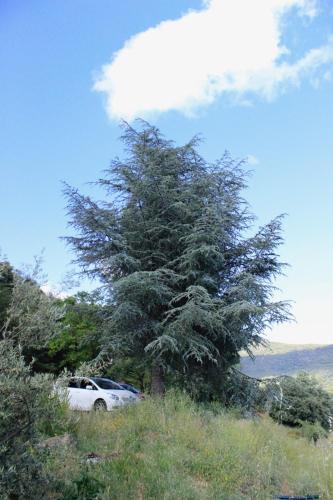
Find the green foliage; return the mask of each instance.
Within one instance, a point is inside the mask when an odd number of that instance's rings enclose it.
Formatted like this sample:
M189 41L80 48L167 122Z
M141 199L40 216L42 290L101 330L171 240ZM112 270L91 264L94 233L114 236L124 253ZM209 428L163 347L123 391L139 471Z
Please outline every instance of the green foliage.
M281 378L279 385L280 391L279 397L275 401L271 407L270 414L273 419L280 423L291 426L300 426L305 422L315 425L318 424L327 431L332 430L333 414L333 399L331 395L323 389L314 378L305 373L301 373L295 378L287 377Z
M229 374L227 382L225 386L225 403L230 407L236 408L241 412L247 414L256 414L259 412L266 412L270 406L277 393L276 388L275 380L261 380L248 377L236 369L232 369Z
M58 325L58 329L57 334L53 336L46 345L37 349L32 349L26 354L29 362L33 361L33 369L37 372L48 372L59 374L65 369L73 373L77 370L82 363L87 363L96 357L100 351L100 327L103 316L106 312L106 308L103 308L97 301L94 295L83 292L79 292L76 296L67 298L63 300L56 299L58 307L62 307L63 315Z
M143 122L141 131L126 125L123 139L129 156L123 161L116 159L99 184L105 188L109 197L107 203L99 204L68 187L66 191L72 226L79 232L78 236L67 238L77 254L79 262L85 272L102 280L105 286L106 298L114 307L114 311L104 324L104 347L122 355L139 357L152 366L153 382L168 371L214 383L211 393L219 394L226 370L238 361L240 349L248 350L261 342L264 329L273 323L288 319L287 304L272 301L272 279L282 271L275 248L281 243L281 217L261 228L253 237L246 236L254 218L241 194L246 185L246 174L241 163L233 160L226 154L214 164L207 163L197 152L198 140L194 139L184 146L178 148L170 141L165 140L157 129Z
M12 266L6 261L2 261L4 262L0 262L0 335L1 337L1 332L5 327L7 316L8 309L10 305L12 295L12 291L14 279L14 272Z
M53 435L58 431L68 430L68 425L71 420L67 409L58 399L55 395L51 396L53 384L53 379L45 375L31 376L29 369L25 364L19 350L11 341L4 340L0 342L0 474L0 497L13 499L24 498L42 498L50 485L52 479L50 475L45 472L43 464L45 459L43 450L37 445L44 435Z
M320 439L329 437L328 436L328 432L320 425L318 421L314 422L316 423L306 422L301 422L300 432L301 436L305 437L308 441L316 443Z
M150 386L150 381L151 375L144 361L133 357L119 357L114 359L111 365L107 370L107 375L114 379L116 381L125 381L130 384L142 390Z
M51 298L43 294L34 278L14 272L10 300L6 312L6 319L0 340L0 498L9 499L25 499L45 497L53 477L45 471L45 459L43 450L38 445L44 433L52 434L60 430L64 430L70 420L65 408L54 394L52 396L53 379L44 375L32 376L22 352L44 344L56 333L59 320L62 315L62 311Z
M62 496L62 500L95 500L99 498L99 494L105 489L105 485L101 481L97 480L93 473L86 469L82 470L78 477L74 478L72 482L64 491Z
M40 274L39 263L38 263L30 275L17 271L13 272L13 278L10 301L6 311L6 320L4 328L2 330L2 338L12 340L16 345L20 345L24 349L28 349L37 348L41 345L45 345L46 341L56 334L61 320L63 316L63 308L55 301L53 297L47 295L42 291L38 282L39 272Z

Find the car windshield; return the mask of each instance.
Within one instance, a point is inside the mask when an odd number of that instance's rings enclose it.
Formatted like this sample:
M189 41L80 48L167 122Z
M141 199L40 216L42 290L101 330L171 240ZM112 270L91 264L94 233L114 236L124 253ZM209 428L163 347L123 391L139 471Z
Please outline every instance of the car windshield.
M119 384L125 389L130 391L131 392L135 394L139 394L140 392L139 390L129 384L123 383Z
M102 378L97 378L92 378L92 379L96 384L96 385L102 389L109 390L125 390L120 385L110 380Z

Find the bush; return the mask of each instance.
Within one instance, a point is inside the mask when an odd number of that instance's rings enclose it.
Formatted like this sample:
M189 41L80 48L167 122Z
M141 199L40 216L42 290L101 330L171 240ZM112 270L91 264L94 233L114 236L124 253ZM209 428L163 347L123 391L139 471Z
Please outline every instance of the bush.
M50 487L53 479L50 474L45 472L45 451L38 445L45 436L53 435L73 428L73 422L65 404L60 402L56 395L52 395L53 379L49 376L42 375L32 376L29 368L25 364L18 347L14 346L10 341L2 340L0 344L0 484L0 499L31 498L43 498Z
M279 382L280 394L273 403L270 410L270 416L276 421L283 424L291 426L301 426L306 422L314 425L319 424L325 431L331 431L333 416L333 399L330 394L320 387L319 383L312 377L305 373L301 373L296 378L288 377L281 378Z
M81 471L78 477L74 478L70 485L66 485L63 492L61 496L62 500L95 500L98 498L98 494L105 489L105 485L100 481L86 468Z
M328 432L317 422L313 423L306 422L302 422L301 425L300 432L301 436L306 438L307 440L311 442L317 443L318 440L322 438L326 438L328 436Z
M30 276L19 272L13 272L10 280L7 274L8 266L0 265L0 292L3 293L3 286L10 283L10 292L5 301L0 301L1 312L0 337L0 499L21 499L44 498L52 482L52 474L47 471L47 451L40 446L40 442L44 437L64 431L71 424L66 408L53 393L53 378L45 375L31 376L31 366L26 364L24 355L27 351L46 345L47 341L58 331L58 325L63 315L63 311L52 297L45 295L38 284L38 278L40 271L38 260Z

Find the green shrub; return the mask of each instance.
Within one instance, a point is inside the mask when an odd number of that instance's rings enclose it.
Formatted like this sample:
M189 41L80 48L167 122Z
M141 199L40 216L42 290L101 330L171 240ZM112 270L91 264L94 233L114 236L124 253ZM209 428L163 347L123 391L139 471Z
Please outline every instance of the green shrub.
M301 422L300 425L300 434L311 442L317 443L318 440L322 438L327 438L328 436L328 432L317 422L313 423L307 422Z
M88 468L84 468L76 478L74 478L70 485L66 485L61 497L64 500L95 500L98 498L98 494L105 489L105 484L98 480L92 472Z
M42 498L51 486L52 482L52 475L45 470L46 452L40 445L44 437L73 429L73 420L64 403L60 402L56 395L52 395L53 381L52 377L40 375L32 376L29 369L25 364L18 348L9 341L3 340L0 343L0 473L0 498L21 499Z
M275 420L280 423L291 426L301 426L304 421L313 424L317 423L324 429L330 432L333 418L333 397L321 387L317 381L312 377L305 373L301 373L295 378L289 377L281 378L279 382L280 394L273 403L270 412L270 416Z

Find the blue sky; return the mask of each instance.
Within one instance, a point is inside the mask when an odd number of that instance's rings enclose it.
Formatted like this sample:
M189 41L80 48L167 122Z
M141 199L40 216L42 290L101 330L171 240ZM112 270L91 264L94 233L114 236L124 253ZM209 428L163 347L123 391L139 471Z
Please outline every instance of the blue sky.
M333 302L332 224L333 214L332 192L333 174L333 6L330 0L190 0L94 0L33 0L0 0L0 119L0 247L15 266L30 261L44 249L45 266L50 286L56 286L70 268L71 254L59 237L69 233L64 200L61 191L61 181L65 181L94 196L100 195L87 183L98 178L114 156L121 153L119 118L124 117L129 120L142 116L158 126L168 137L181 144L199 132L206 138L200 150L208 160L215 160L227 148L234 157L249 157L252 174L246 194L260 225L280 213L287 213L284 228L285 243L281 250L281 258L290 264L286 277L280 279L281 297L293 300L297 323L275 328L269 338L294 343L312 342L331 343L333 339L330 310Z

